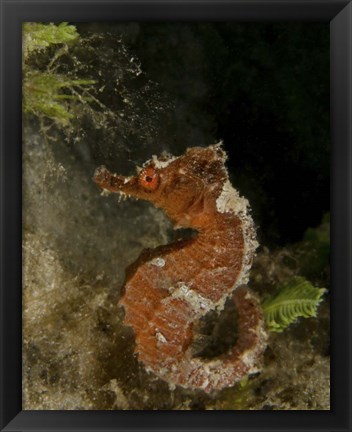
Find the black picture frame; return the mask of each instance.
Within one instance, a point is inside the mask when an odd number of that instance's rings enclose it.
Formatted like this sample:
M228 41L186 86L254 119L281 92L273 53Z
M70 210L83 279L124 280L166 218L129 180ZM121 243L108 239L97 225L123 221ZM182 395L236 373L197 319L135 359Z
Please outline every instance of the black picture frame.
M1 250L1 295L0 418L0 431L25 431L48 430L65 431L82 430L139 431L143 430L202 431L219 430L254 431L289 430L352 431L351 412L351 291L351 195L352 79L352 3L345 0L283 0L279 1L253 0L146 1L135 0L125 1L62 1L1 0ZM331 381L331 411L223 411L212 412L80 411L22 411L21 331L22 262L21 251L22 231L21 227L22 215L21 175L22 167L21 148L21 23L27 21L59 22L64 21L142 21L283 21L330 22L331 36L331 137L332 141L331 212L331 242L332 246L331 267L332 280L331 333L332 366Z

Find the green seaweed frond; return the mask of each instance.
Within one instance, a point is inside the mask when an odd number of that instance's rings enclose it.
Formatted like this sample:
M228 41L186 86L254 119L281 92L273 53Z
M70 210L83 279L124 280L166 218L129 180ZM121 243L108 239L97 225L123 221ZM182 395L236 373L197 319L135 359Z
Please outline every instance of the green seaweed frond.
M97 81L87 79L77 79L74 73L70 75L61 73L57 66L58 61L65 52L64 47L56 45L62 45L79 38L76 27L65 22L60 24L46 23L23 23L23 112L33 114L39 118L48 118L63 127L69 126L79 105L96 101L89 91ZM44 70L42 65L39 69L35 62L31 61L36 56L38 51L47 49L51 44L56 46L53 50L47 52L46 60L47 64Z
M39 117L43 115L54 120L63 126L67 126L73 117L69 105L64 101L89 102L89 97L82 95L82 92L76 91L82 87L91 85L96 82L92 80L86 80L70 79L58 74L46 73L35 71L29 71L25 76L23 82L23 111L37 115Z
M23 53L25 58L33 51L39 50L47 47L53 44L60 44L67 43L75 39L79 36L74 25L69 25L66 21L57 25L52 23L43 24L41 23L33 23L29 22L23 24Z
M299 317L303 317L307 318L316 316L317 312L317 308L322 299L323 294L326 292L326 288L316 288L308 281L301 277L296 277L281 288L279 292L268 297L263 301L262 305L268 330L275 332L282 332Z

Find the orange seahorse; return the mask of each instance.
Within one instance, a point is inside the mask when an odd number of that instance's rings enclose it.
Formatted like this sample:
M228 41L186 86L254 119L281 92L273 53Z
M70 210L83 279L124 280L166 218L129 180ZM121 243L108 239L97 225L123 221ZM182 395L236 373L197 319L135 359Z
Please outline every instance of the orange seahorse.
M255 294L245 287L257 244L255 232L247 201L231 186L225 165L226 155L220 143L204 148L199 147L189 148L182 157L154 157L145 163L137 176L126 177L111 173L104 167L97 168L93 179L102 189L149 201L163 210L177 228L192 228L198 232L195 238L179 240L169 245L143 251L138 260L127 269L123 296L120 303L125 307L125 323L134 329L136 346L135 351L147 369L170 384L209 392L233 385L246 375L259 370L267 339L261 307ZM193 357L191 347L195 322L212 310L222 310L226 299L232 295L238 314L238 338L236 344L226 353L212 359Z

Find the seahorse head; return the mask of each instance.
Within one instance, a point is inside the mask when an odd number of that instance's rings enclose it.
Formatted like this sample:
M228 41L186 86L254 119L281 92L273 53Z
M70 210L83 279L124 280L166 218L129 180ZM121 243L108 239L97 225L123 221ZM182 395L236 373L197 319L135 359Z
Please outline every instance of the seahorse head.
M216 209L216 200L222 188L228 177L224 164L227 156L219 143L205 148L199 147L190 148L182 155L177 157L163 155L159 157L154 156L143 165L135 176L127 177L116 174L112 174L104 167L98 168L94 175L94 180L102 189L123 194L152 202L157 208L162 208L175 224L181 227L191 227L200 228L209 222Z

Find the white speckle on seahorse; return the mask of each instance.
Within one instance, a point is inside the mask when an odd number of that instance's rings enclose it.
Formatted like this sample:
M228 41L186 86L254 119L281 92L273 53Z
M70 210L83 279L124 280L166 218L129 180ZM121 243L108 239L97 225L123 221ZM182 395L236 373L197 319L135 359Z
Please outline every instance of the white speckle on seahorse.
M165 261L163 258L159 257L157 257L150 261L150 264L155 266L158 267L164 267L166 262Z
M162 343L166 343L167 341L166 337L158 330L157 330L155 335L158 341Z
M204 316L209 310L213 310L217 307L212 301L206 298L190 288L185 284L179 281L177 288L172 287L168 290L171 292L171 296L164 299L162 302L166 303L173 299L178 298L185 300L192 308L194 312L195 316Z

